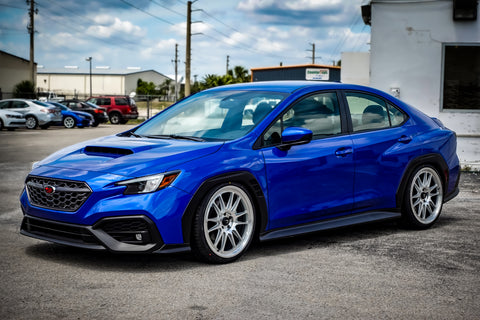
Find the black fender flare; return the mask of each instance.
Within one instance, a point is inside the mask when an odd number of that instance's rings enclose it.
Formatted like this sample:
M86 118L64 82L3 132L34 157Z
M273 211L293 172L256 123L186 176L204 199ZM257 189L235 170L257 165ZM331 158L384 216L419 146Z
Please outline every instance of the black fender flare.
M443 186L443 192L445 197L447 191L449 175L449 169L443 157L439 154L433 153L422 155L411 160L407 166L402 176L401 181L397 190L396 195L396 206L401 209L405 192L406 192L407 184L410 177L417 168L421 165L427 164L433 166L438 172L442 180Z
M256 225L257 234L266 228L268 218L268 214L266 200L261 187L254 175L246 171L235 171L212 177L204 181L197 190L190 201L182 217L182 231L184 243L190 243L190 239L193 221L198 207L205 196L212 188L220 184L236 182L246 188L252 198L256 213L257 220Z

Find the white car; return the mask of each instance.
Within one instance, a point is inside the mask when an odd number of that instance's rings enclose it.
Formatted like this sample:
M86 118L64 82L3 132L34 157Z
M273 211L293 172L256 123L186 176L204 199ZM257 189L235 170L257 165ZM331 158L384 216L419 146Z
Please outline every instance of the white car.
M29 129L34 129L39 126L43 129L47 129L51 125L55 124L62 121L61 109L40 101L24 99L8 99L0 101L0 110L8 110L18 112L24 115L26 121L25 126Z
M4 127L5 128L11 131L17 128L21 128L26 126L25 125L26 121L23 115L17 112L12 111L8 110L1 110L0 108L0 129L1 131Z

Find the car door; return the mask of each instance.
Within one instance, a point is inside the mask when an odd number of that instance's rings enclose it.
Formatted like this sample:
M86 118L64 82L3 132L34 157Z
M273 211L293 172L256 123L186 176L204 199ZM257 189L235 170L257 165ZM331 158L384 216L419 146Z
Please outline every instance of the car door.
M337 216L349 212L353 206L353 184L354 174L353 170L352 143L350 136L345 133L345 125L342 126L339 101L336 92L319 92L303 98L296 102L271 125L263 135L263 154L265 161L268 189L269 223L266 229L272 229L305 223ZM281 132L288 127L303 127L312 130L313 138L310 143L291 147L289 150L283 151L278 148Z
M395 208L396 204L395 194L399 184L403 170L399 169L405 167L409 159L407 153L403 158L401 152L388 152L409 143L412 138L408 126L402 126L408 118L406 114L385 99L369 93L360 91L345 91L345 99L351 119L351 127L354 152L355 171L354 196L355 200L354 211L368 211L373 210Z
M32 107L29 106L26 102L19 100L11 100L10 103L9 109L13 111L21 113L24 115L31 112L35 112Z

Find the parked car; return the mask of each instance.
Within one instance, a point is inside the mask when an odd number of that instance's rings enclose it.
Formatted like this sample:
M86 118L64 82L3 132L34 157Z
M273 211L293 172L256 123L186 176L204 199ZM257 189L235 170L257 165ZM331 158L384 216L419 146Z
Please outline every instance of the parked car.
M25 123L26 121L23 115L20 113L7 110L0 109L0 129L1 131L4 127L5 128L10 131L11 131L17 128L21 128L25 127Z
M87 101L107 109L109 119L112 124L123 124L127 123L129 119L138 119L138 112L137 107L134 100L128 96L101 96L99 97L90 97Z
M83 248L108 250L114 252L147 252L184 250L190 248L198 258L211 263L227 263L239 258L247 249L254 238L267 240L355 224L396 218L411 228L424 229L433 225L440 216L443 204L457 195L460 170L456 149L456 135L438 120L381 91L367 87L337 83L292 81L249 83L213 88L188 97L134 128L118 134L80 143L59 151L36 164L26 179L25 187L20 199L24 217L21 227L21 234L40 239ZM269 103L258 103L248 119L244 112L245 107L264 100Z
M80 128L88 127L94 123L93 116L86 112L78 111L74 111L62 104L54 101L48 101L48 103L56 106L60 108L62 115L63 119L61 124L66 128L73 128L76 126Z
M60 108L47 104L47 103L35 100L19 99L7 99L0 101L0 109L15 111L24 115L26 122L25 124L28 129L35 129L39 126L43 129L47 129L49 126L62 121L62 117Z
M108 122L108 118L107 116L106 109L98 106L94 104L80 101L76 100L65 100L60 103L65 105L74 111L79 111L86 112L90 114L94 117L94 121L92 125L94 127L98 126L99 124Z

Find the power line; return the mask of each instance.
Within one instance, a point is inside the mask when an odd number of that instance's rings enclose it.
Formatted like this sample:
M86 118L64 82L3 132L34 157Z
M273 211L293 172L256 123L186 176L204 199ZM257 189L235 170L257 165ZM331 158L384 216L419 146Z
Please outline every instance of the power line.
M152 14L149 12L134 5L129 2L124 0L119 0L122 2L144 13L158 20L171 25L175 25L175 24L165 19L164 19Z
M171 12L181 16L185 18L186 18L186 15L172 9L166 6L161 4L154 0L150 0L150 1L158 6L159 6L166 9L167 10Z

